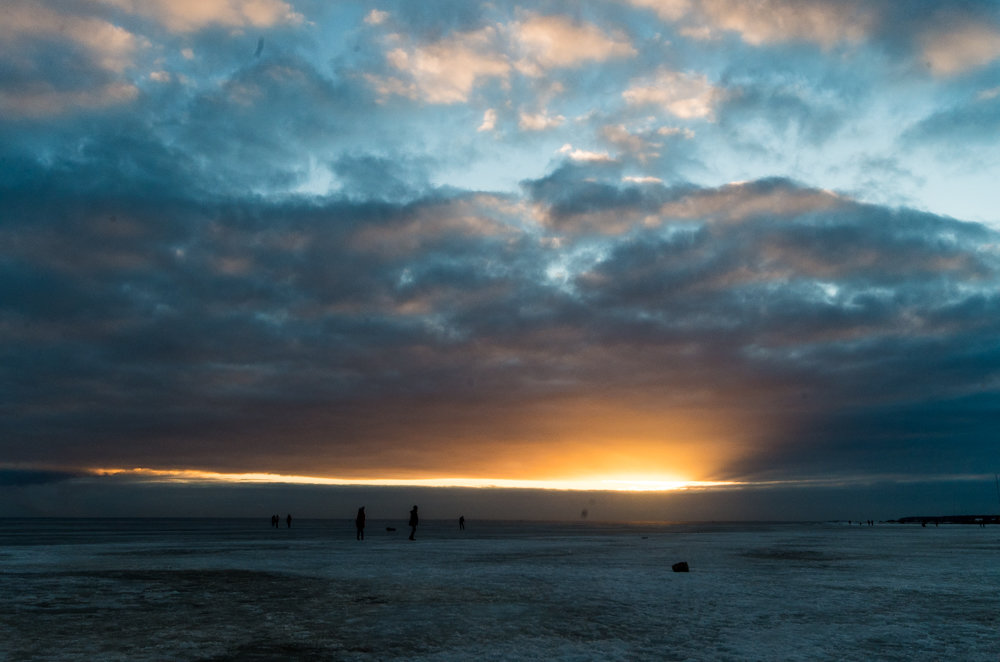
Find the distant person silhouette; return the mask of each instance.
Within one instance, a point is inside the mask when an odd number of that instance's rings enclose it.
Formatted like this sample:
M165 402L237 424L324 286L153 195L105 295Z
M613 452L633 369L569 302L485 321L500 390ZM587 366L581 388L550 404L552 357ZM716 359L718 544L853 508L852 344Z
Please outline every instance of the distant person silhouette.
M415 504L410 512L409 521L408 523L411 528L411 532L408 540L415 540L415 533L419 522L418 513L418 508Z
M464 516L460 516L459 519L459 529L461 530L465 530L465 520Z
M364 539L364 531L366 520L365 507L359 507L355 521L356 529L356 539L360 541Z
M291 514L287 514L286 522L287 528L291 528L292 521L292 517Z

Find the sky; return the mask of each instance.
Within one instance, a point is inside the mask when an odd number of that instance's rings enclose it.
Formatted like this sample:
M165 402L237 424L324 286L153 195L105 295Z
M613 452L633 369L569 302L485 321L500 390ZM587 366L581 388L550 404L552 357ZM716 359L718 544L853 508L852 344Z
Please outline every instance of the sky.
M993 1L707 0L498 3L465 1L327 2L315 0L5 0L0 33L0 491L0 513L27 515L143 513L253 514L280 493L307 511L351 514L361 496L405 513L411 500L469 499L472 516L577 517L589 502L592 517L683 520L836 517L904 516L914 509L993 513L999 506L1000 368L1000 7Z

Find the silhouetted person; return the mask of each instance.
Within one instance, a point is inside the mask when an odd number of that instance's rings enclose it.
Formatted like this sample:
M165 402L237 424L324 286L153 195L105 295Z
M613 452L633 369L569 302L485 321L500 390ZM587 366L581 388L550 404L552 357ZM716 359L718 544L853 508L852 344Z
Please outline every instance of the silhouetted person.
M359 507L355 521L356 529L356 536L358 541L364 540L364 531L366 520L365 507Z
M408 523L411 528L411 532L408 540L415 540L415 532L418 525L419 520L418 515L418 508L415 504L410 512L409 521Z
M465 520L464 516L460 516L459 519L459 529L461 530L465 530Z
M292 516L289 514L288 513L286 520L287 529L291 527L292 520Z

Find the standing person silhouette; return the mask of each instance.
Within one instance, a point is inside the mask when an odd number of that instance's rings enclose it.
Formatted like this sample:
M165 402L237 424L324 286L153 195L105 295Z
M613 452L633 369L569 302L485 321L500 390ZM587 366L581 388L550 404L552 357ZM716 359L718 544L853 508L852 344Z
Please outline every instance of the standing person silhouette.
M459 517L459 529L464 531L465 529L465 520L464 515Z
M418 525L419 520L418 515L418 508L415 504L410 512L409 523L410 528L411 526L411 532L408 540L415 540L415 535L416 529Z
M290 512L287 516L286 520L287 528L291 528L292 518Z
M366 520L365 507L359 507L355 521L357 534L356 539L360 541L364 541L364 531Z

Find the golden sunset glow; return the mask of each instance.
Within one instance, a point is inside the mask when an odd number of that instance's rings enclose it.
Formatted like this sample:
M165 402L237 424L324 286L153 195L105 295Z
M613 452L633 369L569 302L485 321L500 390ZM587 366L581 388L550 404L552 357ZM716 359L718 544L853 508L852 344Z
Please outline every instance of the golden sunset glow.
M210 483L267 483L338 486L374 486L529 489L593 491L641 492L682 490L740 485L736 482L685 480L672 477L634 476L593 477L576 479L532 480L450 477L420 478L345 478L290 475L267 473L225 473L182 469L172 470L140 468L96 468L91 470L94 475L131 477L152 482L185 483L205 482Z
M1000 409L1000 186L1000 1L899 2L848 0L621 0L609 2L326 2L291 0L0 0L0 291L1 513L17 516L254 516L271 507L340 518L356 499L391 514L408 491L430 512L461 508L468 518L578 518L750 520L871 517L926 498L932 507L978 512L1000 505L995 425ZM909 488L933 475L964 487ZM809 488L810 502L778 491Z

